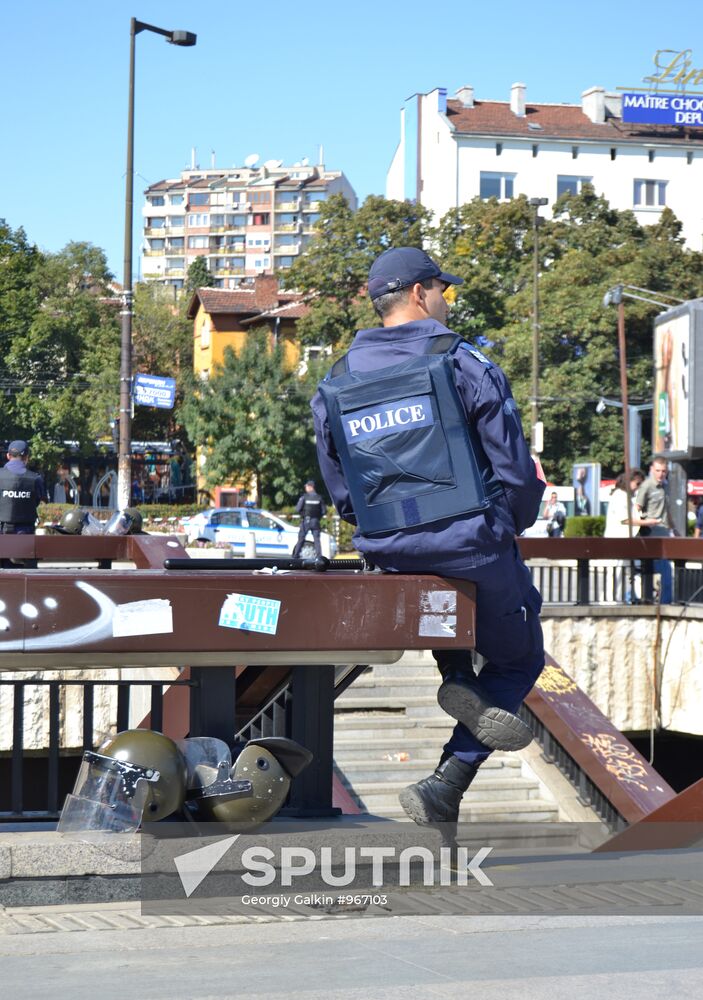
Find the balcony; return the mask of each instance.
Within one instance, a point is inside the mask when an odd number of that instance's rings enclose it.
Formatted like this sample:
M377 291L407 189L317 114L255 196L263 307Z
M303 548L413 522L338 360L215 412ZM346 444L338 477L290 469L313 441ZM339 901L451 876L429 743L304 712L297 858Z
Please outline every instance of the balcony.
M145 237L163 237L166 231L166 227L164 226L162 227L145 227L143 232Z
M225 268L217 269L216 273L217 277L232 276L245 276L245 268L241 267L242 268Z
M146 249L142 251L142 257L159 257L164 256L166 251L163 249Z
M300 243L296 243L292 244L278 244L274 246L273 254L290 255L297 255L300 251Z
M276 223L274 227L274 232L297 232L298 230L299 223L290 223L280 224Z
M164 274L165 277L181 277L185 275L185 270L183 267L175 268L170 268L166 267Z
M300 209L300 199L295 199L287 202L281 201L275 203L275 212L294 212Z

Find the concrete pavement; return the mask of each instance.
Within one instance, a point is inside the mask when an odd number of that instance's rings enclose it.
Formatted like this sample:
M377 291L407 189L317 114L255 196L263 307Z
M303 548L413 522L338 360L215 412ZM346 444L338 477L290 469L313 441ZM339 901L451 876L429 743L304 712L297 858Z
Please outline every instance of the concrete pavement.
M324 919L230 918L230 922L180 926L147 926L132 918L129 928L111 929L108 923L131 911L122 905L85 909L83 930L61 930L60 909L31 908L39 923L47 916L57 925L41 932L19 929L0 935L1 993L6 1000L34 1000L46 990L57 1000L112 1000L137 997L141 1000L276 1000L283 997L293 1000L402 1000L413 997L429 1000L477 995L483 1000L587 1000L598 997L615 997L619 1000L695 1000L703 998L703 917L333 917ZM98 933L94 920L102 914L103 929Z

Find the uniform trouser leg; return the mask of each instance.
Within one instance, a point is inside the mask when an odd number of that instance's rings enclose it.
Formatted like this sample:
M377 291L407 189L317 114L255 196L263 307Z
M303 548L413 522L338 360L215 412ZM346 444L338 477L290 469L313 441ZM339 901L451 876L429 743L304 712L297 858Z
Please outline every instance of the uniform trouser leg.
M302 519L299 531L298 538L292 553L292 557L297 558L302 550L307 534L307 527L306 520Z
M322 556L321 537L320 529L318 526L317 528L313 527L312 529L313 542L315 550L316 556L320 557Z
M476 612L476 648L486 661L479 675L480 686L487 699L500 708L515 713L533 686L544 665L543 639L539 616L541 597L532 584L529 573L517 552L513 550L488 566L468 571L463 577L473 580L477 585ZM458 722L444 750L468 764L480 764L492 751L482 743L462 724ZM471 671L470 651L443 651L433 651L441 671L457 668Z

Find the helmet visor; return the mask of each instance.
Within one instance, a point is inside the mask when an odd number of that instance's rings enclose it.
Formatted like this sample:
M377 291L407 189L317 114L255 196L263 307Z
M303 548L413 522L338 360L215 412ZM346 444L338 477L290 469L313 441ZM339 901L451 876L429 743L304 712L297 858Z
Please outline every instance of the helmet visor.
M227 776L232 766L230 749L224 741L213 737L195 737L176 741L177 745L186 761L187 769L187 786L189 790L200 789L214 782L218 776Z
M112 832L134 832L139 828L149 793L149 784L158 780L160 772L88 751L84 755L72 794L67 797L56 829L62 833L69 833L93 831Z

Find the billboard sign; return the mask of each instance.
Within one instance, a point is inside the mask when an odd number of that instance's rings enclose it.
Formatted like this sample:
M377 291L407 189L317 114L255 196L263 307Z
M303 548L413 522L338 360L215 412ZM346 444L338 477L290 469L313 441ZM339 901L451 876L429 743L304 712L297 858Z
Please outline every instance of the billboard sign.
M678 460L693 458L703 449L703 299L696 299L661 314L654 320L654 358L655 376L654 395L653 452Z
M651 93L631 93L625 92L622 96L622 121L630 123L644 123L676 126L703 127L703 96L679 94L675 95Z
M139 373L134 378L133 388L135 405L163 408L173 408L175 399L176 382L174 378L149 375Z
M599 463L577 463L572 468L572 482L574 489L574 516L596 516L600 514L600 498L599 494L601 475L601 467Z

